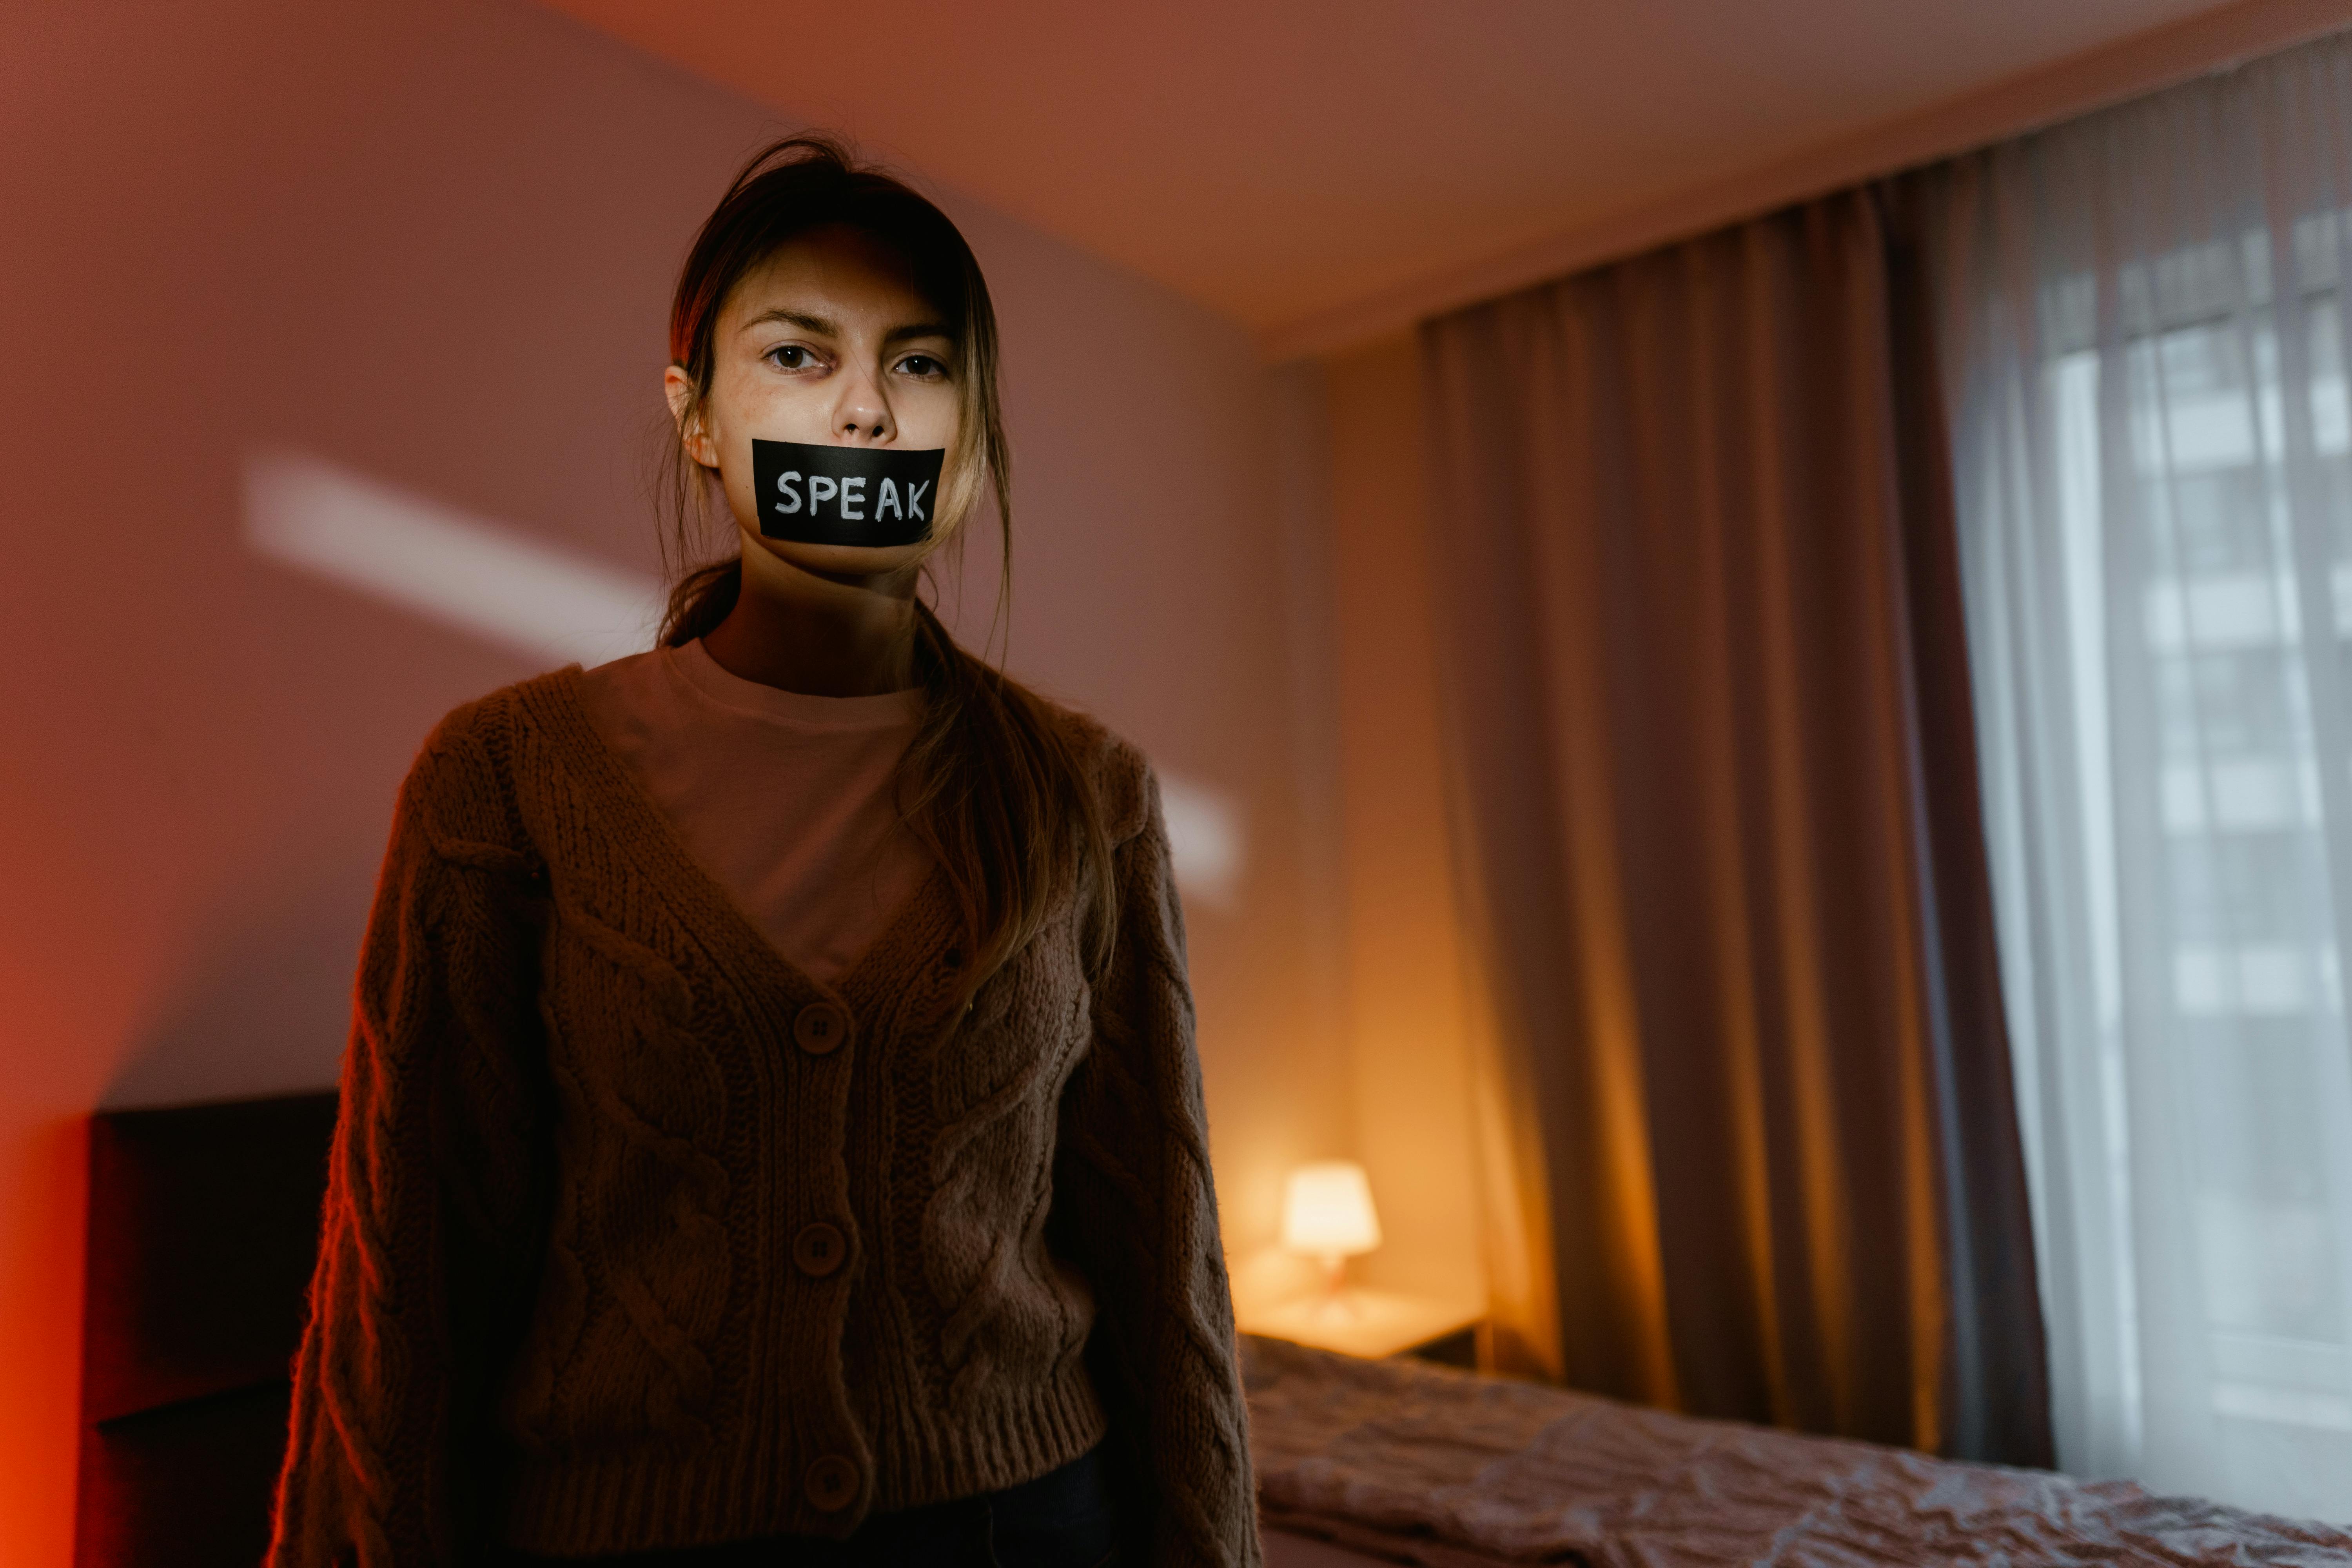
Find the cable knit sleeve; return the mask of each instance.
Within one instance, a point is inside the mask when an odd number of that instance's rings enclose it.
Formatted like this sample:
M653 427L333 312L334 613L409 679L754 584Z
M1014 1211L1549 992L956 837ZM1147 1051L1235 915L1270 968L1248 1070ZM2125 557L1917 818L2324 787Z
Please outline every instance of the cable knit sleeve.
M442 1568L478 1561L488 1542L499 1456L489 1434L495 1387L527 1310L542 1169L543 1098L534 1090L536 870L515 842L486 751L452 719L428 745L404 784L362 948L308 1323L296 1363L289 1445L281 1473L268 1568Z
M1098 1308L1088 1359L1110 1417L1113 1464L1128 1505L1128 1563L1253 1568L1261 1562L1247 1424L1213 1177L1182 921L1156 780L1138 755L1125 752L1131 833L1117 848L1118 927L1111 963L1095 999L1093 1044L1064 1093L1053 1220L1095 1285Z

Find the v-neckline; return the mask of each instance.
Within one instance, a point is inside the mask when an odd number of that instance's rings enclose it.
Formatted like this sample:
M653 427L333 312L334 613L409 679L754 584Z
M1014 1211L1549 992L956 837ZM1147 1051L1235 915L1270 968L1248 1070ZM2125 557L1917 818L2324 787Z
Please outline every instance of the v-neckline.
M713 907L734 946L757 951L789 980L793 992L812 992L838 1002L877 992L866 972L899 945L908 931L941 903L952 903L943 868L934 859L857 957L830 983L813 974L774 943L734 896L696 857L629 765L598 731L581 697L582 666L573 662L522 688L527 701L533 687L547 697L556 710L552 715L574 741L558 753L579 767L609 806L635 820L636 832L615 836L646 850L662 864L661 870L693 890L696 903Z

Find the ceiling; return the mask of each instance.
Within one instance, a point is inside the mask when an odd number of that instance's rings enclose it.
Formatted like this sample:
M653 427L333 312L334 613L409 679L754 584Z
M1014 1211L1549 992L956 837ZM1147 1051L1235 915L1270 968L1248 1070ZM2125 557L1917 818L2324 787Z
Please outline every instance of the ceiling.
M887 7L779 5L776 0L548 0L556 9L809 122L847 131L873 153L1146 275L1278 341L1307 323L1482 261L1792 157L2217 7L2209 0L1188 0L1181 5L1044 0L904 0Z

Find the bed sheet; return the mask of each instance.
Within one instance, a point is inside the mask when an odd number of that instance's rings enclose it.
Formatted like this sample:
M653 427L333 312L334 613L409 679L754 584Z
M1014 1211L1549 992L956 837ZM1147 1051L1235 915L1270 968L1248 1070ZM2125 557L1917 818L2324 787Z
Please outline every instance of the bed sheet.
M1372 1561L1459 1568L1551 1562L1596 1568L1718 1568L1770 1563L1875 1568L1899 1564L2048 1565L2153 1563L2267 1568L2352 1568L2352 1531L2150 1493L2127 1481L2083 1481L2051 1472L1943 1460L1906 1449L1671 1415L1554 1387L1404 1360L1369 1361L1245 1334L1241 1352L1270 1563L1277 1534L1328 1542ZM1338 1568L1292 1556L1288 1568Z

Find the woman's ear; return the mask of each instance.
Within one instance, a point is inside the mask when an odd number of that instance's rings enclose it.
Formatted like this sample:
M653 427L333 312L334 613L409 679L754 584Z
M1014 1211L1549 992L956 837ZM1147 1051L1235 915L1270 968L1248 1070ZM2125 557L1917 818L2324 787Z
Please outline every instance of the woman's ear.
M674 363L665 368L664 393L687 456L700 466L714 469L719 467L713 440L708 431L701 409L690 407L694 402L692 382L684 368Z

